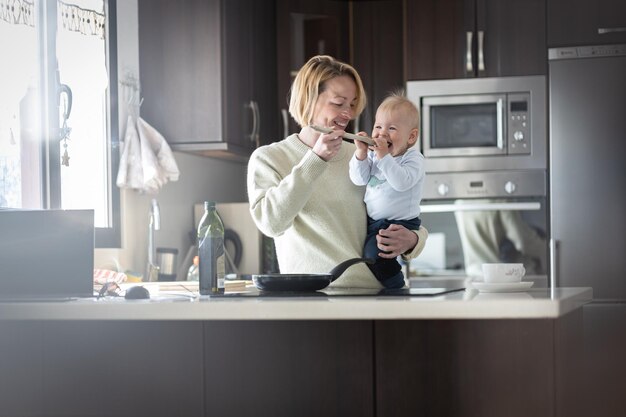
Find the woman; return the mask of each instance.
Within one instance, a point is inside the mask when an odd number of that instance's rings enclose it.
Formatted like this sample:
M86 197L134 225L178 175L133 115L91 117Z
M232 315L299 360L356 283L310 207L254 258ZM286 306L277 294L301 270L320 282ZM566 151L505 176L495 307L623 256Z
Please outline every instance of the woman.
M274 238L280 270L284 273L325 273L344 260L361 256L366 234L366 212L363 200L365 187L355 186L348 177L348 164L356 146L341 139L347 124L361 113L365 106L366 98L361 79L354 68L329 56L317 56L310 59L299 71L292 85L289 112L301 128L299 133L291 135L283 140L257 149L249 160L247 183L251 214L261 232ZM416 231L411 231L399 225L392 225L387 229L381 230L377 238L382 257L394 258L402 253L408 260L418 255L423 249L428 233L423 227ZM350 267L332 286L343 287L383 288L364 263ZM330 127L334 130L328 134L321 134L312 129L311 125Z

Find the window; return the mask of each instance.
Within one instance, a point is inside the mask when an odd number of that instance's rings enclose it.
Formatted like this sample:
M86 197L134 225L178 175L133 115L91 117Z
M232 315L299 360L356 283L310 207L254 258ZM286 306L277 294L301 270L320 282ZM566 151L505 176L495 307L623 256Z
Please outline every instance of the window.
M0 55L4 58L0 70L0 207L23 209L44 208L95 209L96 247L120 247L120 214L119 189L114 185L119 156L115 20L115 0L74 0L70 3L59 0L0 0Z

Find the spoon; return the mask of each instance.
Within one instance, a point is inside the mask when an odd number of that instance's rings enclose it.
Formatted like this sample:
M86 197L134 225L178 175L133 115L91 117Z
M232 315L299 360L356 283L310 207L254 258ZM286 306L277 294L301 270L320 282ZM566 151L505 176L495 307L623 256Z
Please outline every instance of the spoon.
M362 136L346 132L342 137L353 140L358 140L367 144L371 146L375 146L375 143L372 138L366 136ZM332 128L321 127L316 125L310 125L311 129L318 131L318 132L327 134L333 132Z

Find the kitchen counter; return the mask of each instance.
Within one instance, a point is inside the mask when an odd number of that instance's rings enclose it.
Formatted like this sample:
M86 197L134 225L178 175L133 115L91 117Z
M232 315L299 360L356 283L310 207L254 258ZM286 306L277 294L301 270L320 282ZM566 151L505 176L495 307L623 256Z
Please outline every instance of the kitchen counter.
M435 296L351 296L260 297L248 296L198 297L194 293L148 282L152 294L150 300L126 300L122 297L54 302L0 302L0 415L162 416L253 415L292 416L340 416L491 415L556 417L568 398L578 397L577 377L584 304L592 299L591 288L538 288L516 293L480 293L475 290L463 290Z
M506 293L480 293L472 288L436 296L344 296L324 295L304 297L201 297L189 292L160 292L152 287L150 300L126 300L122 297L93 298L54 302L0 302L0 320L231 320L411 320L444 319L553 319L558 318L592 300L592 288L536 288L524 292Z

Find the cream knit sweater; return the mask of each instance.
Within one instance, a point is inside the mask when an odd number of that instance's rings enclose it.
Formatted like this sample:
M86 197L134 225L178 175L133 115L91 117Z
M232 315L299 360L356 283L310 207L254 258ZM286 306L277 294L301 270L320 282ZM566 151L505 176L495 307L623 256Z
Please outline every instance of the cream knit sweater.
M247 183L251 214L259 230L266 235L274 238L280 271L284 273L327 273L338 264L347 259L361 257L367 228L365 205L363 201L365 187L355 186L350 180L348 174L349 161L355 150L355 145L344 142L338 154L328 163L320 158L294 134L282 141L258 148L252 155L248 164ZM383 288L364 263L349 267L332 285L338 287ZM411 259L418 255L424 247L428 233L421 227L417 232L420 241L406 258Z

